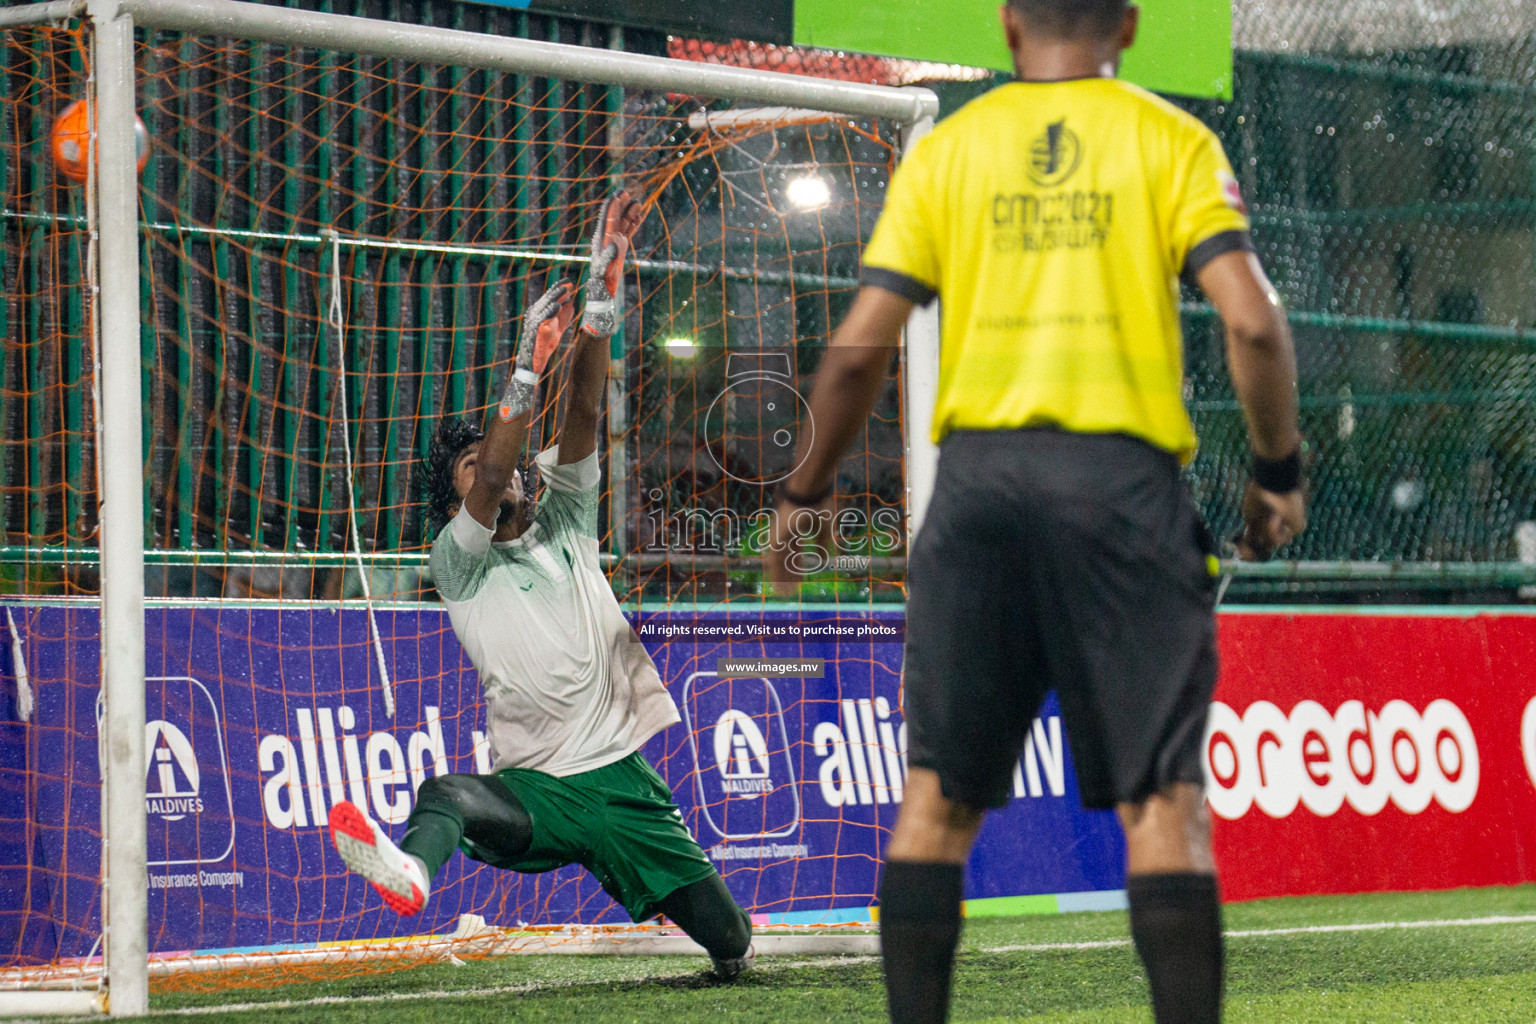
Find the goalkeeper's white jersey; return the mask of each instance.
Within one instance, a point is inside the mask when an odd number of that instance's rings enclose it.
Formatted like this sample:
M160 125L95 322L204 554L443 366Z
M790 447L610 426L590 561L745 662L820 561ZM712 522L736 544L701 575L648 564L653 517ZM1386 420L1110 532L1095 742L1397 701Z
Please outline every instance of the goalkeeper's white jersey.
M596 523L600 471L595 453L575 464L557 465L558 445L536 457L544 487L532 526L514 541L499 542L464 509L439 533L431 551L431 574L458 637L479 674L485 696L493 769L529 768L564 777L608 765L639 749L650 737L680 719L650 657L625 618L600 567Z

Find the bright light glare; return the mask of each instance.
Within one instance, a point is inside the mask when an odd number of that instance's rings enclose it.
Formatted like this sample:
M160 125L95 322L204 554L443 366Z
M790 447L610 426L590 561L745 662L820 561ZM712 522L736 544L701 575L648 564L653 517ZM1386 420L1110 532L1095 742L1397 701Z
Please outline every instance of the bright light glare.
M693 338L683 337L673 337L663 340L661 344L668 354L675 358L691 358L696 355L696 346Z
M785 191L789 201L798 208L808 211L822 209L829 204L831 196L829 185L822 179L814 175L806 175L790 180Z

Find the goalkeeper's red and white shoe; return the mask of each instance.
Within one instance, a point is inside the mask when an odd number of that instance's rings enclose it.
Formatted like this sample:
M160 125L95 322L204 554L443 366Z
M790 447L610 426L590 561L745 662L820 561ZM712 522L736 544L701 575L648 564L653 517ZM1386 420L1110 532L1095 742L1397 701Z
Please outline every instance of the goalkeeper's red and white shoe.
M392 910L403 916L416 914L426 906L429 886L419 862L399 849L375 822L353 803L342 800L330 810L329 821L333 843L348 867L368 880Z

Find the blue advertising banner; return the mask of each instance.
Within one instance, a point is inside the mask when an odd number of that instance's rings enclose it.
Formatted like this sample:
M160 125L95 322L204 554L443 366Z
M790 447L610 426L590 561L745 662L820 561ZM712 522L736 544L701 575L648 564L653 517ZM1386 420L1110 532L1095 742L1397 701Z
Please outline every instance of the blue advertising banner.
M628 918L579 866L535 876L499 871L456 856L438 877L423 915L399 919L363 881L347 873L328 840L327 811L343 798L362 806L398 840L423 779L450 772L486 772L490 758L478 681L441 610L394 610L378 614L397 713L388 718L365 612L224 608L151 610L148 614L146 769L151 947L156 952L261 948L449 932L461 914L478 914L494 925L624 922ZM686 822L739 900L762 922L867 920L875 897L880 849L901 805L907 732L899 709L902 613L785 612L636 615L636 628L678 704L682 721L654 738L643 751L670 785ZM0 787L0 820L28 817L38 840L9 856L28 858L28 879L47 879L53 942L37 942L37 894L8 884L0 894L0 955L20 956L19 932L32 928L27 956L86 956L96 931L100 793L95 741L84 741L97 722L98 614L90 608L44 607L26 610L27 656L37 700L31 723L1 730L8 762L26 744L27 785ZM966 895L971 899L1114 891L1123 887L1122 839L1112 815L1082 811L1058 712L1049 704L1034 723L1015 774L1012 802L989 818L969 871ZM51 742L48 731L69 721L82 742Z

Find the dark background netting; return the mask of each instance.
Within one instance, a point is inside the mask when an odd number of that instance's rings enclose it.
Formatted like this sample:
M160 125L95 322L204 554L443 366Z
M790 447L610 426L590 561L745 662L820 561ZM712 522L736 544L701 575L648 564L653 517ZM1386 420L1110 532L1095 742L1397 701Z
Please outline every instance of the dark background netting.
M1285 558L1327 562L1404 563L1397 582L1345 582L1360 566L1310 567L1305 584L1237 580L1233 595L1290 599L1298 594L1329 597L1497 599L1517 594L1488 584L1515 579L1494 569L1521 559L1521 525L1536 515L1536 7L1512 0L1417 4L1362 0L1327 5L1271 0L1235 5L1235 85L1233 101L1175 100L1217 131L1234 166L1253 217L1258 252L1287 305L1299 355L1302 415L1312 479L1311 527ZM1189 479L1214 529L1230 537L1247 465L1246 435L1225 368L1221 324L1197 291L1184 291L1189 401L1202 443ZM949 107L1003 78L988 83L939 86Z
M1405 565L1400 585L1430 582L1439 596L1511 598L1522 533L1535 543L1536 418L1536 9L1516 0L1429 4L1358 0L1329 5L1271 1L1237 5L1235 99L1180 102L1221 134L1252 211L1260 254L1287 304L1296 335L1314 495L1312 529L1286 554L1338 577L1356 563ZM152 220L296 234L336 230L431 245L536 242L541 249L573 251L610 171L606 119L621 111L609 92L554 82L266 49L221 52L170 35L144 37L142 103L158 144L145 178ZM734 352L791 354L795 374L808 374L852 295L858 248L874 225L894 137L888 126L805 124L710 148L667 184L645 243L656 264L637 276L632 334L622 367L627 439L603 516L627 597L716 597L753 582L749 542L706 524L688 552L655 541L660 523L679 512L750 514L775 466L764 442L781 426L756 397L737 397L734 443L709 456L709 420ZM326 247L151 231L146 265L147 539L162 553L262 548L304 556L346 547L334 365L320 335L332 258ZM10 32L0 82L7 111L0 133L6 345L0 364L0 510L6 589L91 592L95 509L87 306L82 300L79 190L58 186L41 148L47 125L84 70L78 37L65 32ZM490 348L513 327L524 289L543 285L544 266L424 252L344 254L351 352L351 388L364 546L371 554L421 548L411 467L436 412L481 409L495 385ZM1246 439L1225 371L1220 323L1193 290L1184 293L1190 402L1203 440L1190 480L1217 532L1230 534L1246 464ZM706 46L629 31L627 49L886 82L909 81L915 65L739 45ZM464 4L369 1L346 12L593 45L615 42L607 28ZM866 513L902 507L899 404L895 385L840 483ZM626 169L646 175L687 136L688 97L627 97ZM780 217L788 180L819 172L835 198L815 219ZM948 110L1002 79L925 65ZM184 571L151 577L158 593L214 596L224 586ZM831 596L899 597L899 560L878 587L831 588ZM273 590L319 596L350 591L333 573L328 591L313 574ZM1293 596L1298 585L1240 580L1236 594ZM673 359L662 335L692 338L701 347L693 361ZM405 597L415 577L377 583ZM356 202L317 186L330 175ZM51 569L64 551L77 567Z
M1240 17L1235 101L1188 105L1221 134L1251 205L1259 250L1291 313L1300 361L1304 429L1313 449L1313 526L1289 554L1297 558L1492 562L1517 558L1517 524L1532 518L1536 484L1536 399L1533 354L1536 334L1536 38L1529 4L1465 3L1434 23L1414 14L1422 5L1355 3L1352 21L1333 5L1271 5ZM1186 315L1192 405L1204 442L1192 475L1212 521L1231 527L1243 456L1241 424L1222 367L1218 324L1194 306Z

